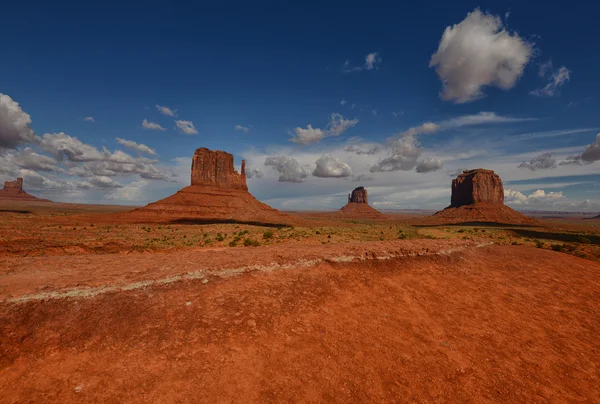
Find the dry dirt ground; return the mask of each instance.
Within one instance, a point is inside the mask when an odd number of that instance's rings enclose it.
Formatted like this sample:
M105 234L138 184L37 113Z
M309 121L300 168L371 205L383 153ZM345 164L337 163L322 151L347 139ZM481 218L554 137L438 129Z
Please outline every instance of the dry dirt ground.
M380 221L352 221L302 214L309 226L280 228L235 224L117 223L94 211L27 208L24 214L13 207L0 212L0 402L225 402L473 402L598 402L600 393L600 281L598 222L554 221L539 227L476 225L420 227L414 218L396 216Z

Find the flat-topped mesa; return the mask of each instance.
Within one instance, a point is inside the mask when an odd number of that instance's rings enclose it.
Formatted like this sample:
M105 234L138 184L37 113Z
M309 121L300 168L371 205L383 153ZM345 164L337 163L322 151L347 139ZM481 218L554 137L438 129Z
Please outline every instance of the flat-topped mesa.
M368 206L368 194L366 189L362 186L361 186L354 189L351 194L348 195L348 203L352 203L367 204Z
M486 204L493 204L504 205L504 191L502 181L498 175L492 170L480 169L466 170L452 181L451 207L458 207L485 203Z
M191 185L196 186L210 186L229 189L248 190L246 181L245 168L245 161L242 161L241 174L234 170L234 159L233 155L223 151L213 151L206 148L198 148L195 152L192 160L191 175Z
M4 184L3 191L7 193L16 194L22 193L23 191L23 180L22 178L18 178L14 181L8 181L4 182Z

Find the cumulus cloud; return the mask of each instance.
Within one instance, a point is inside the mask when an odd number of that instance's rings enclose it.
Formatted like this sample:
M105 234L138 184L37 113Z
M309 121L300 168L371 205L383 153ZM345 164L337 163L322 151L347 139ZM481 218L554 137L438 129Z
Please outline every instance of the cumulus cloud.
M240 131L246 133L250 132L249 131L249 127L245 127L241 125L236 125L235 128L236 131Z
M121 138L116 138L116 141L120 144L130 149L145 153L152 155L156 155L156 154L155 150L144 144L139 144L133 141L126 140Z
M80 188L85 189L100 188L105 189L122 188L122 185L108 177L104 176L94 176L87 180L82 182L77 186Z
M246 169L246 177L250 179L254 178L259 179L263 177L263 174L261 170L257 168L254 168L250 169Z
M390 143L391 155L371 167L370 171L374 173L376 172L405 171L411 171L417 164L417 159L422 155L423 150L419 143L413 135L407 135L405 134L396 139L392 139L388 142Z
M596 137L595 141L591 144L587 146L581 156L581 159L586 162L592 162L600 160L600 132Z
M306 168L299 163L295 158L286 156L269 156L264 160L264 165L270 167L279 173L279 182L295 182L297 183L304 182L309 175L309 173Z
M313 172L313 176L324 178L344 178L352 176L352 171L349 165L345 163L339 159L328 155L322 155L316 162L316 167Z
M517 167L522 168L527 168L533 171L541 169L549 169L556 168L556 160L552 157L552 153L551 152L545 153L539 156L535 157L528 162L523 162Z
M440 158L434 157L426 157L418 162L415 170L419 173L427 173L436 171L443 168L443 164Z
M348 152L352 152L357 154L360 155L373 155L377 153L381 149L379 145L354 144L350 145L348 145L344 150Z
M168 107L164 106L156 105L156 109L162 114L168 116L174 117L175 116L175 112L171 109Z
M296 128L290 141L298 144L307 145L318 142L327 137L339 136L355 125L359 122L357 119L349 120L351 119L345 119L340 113L332 113L328 125L327 129L323 130L319 128L313 128L310 124L305 128Z
M146 129L152 130L165 131L166 131L166 128L163 127L159 124L152 122L150 122L146 119L144 119L142 123L142 127Z
M194 122L182 120L177 120L175 121L177 129L179 130L183 133L189 135L198 134L198 132L195 127L193 123Z
M25 150L8 153L2 158L6 161L8 167L12 167L12 169L6 171L13 172L16 168L36 171L53 172L63 172L64 170L56 165L56 160L48 156L42 155L34 152L32 148L28 147L24 149Z
M551 75L547 72L552 69L552 62L548 61L547 63L541 65L540 70L540 76L543 77L549 76L547 85L545 87L531 91L531 94L536 96L543 97L552 97L558 94L560 88L570 80L570 72L565 66L561 66L558 70L554 71Z
M11 98L10 96L0 93L0 149L4 148L9 149L15 148L19 145L32 142L35 138L35 134L31 126L31 120L30 115L23 111L18 103Z
M429 66L435 69L438 76L443 83L443 89L440 95L442 99L459 103L463 103L475 100L484 96L483 89L488 86L495 86L506 90L512 88L523 73L525 67L531 57L533 45L522 39L518 34L507 31L504 26L500 17L483 13L478 8L467 15L462 22L446 28L443 34L437 51L432 55Z
M523 194L519 191L509 189L505 189L505 203L513 205L551 205L556 202L561 200L563 197L563 192L548 192L548 193L543 190L537 190L528 195Z
M95 119L93 117L89 116L84 118L83 117L83 121L88 122L95 122Z

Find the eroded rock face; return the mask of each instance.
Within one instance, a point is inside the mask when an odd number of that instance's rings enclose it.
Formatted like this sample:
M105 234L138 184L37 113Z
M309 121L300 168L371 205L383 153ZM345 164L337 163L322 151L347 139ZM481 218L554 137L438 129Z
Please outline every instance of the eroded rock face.
M233 155L223 151L213 151L206 148L198 148L195 152L192 160L191 175L191 184L196 185L211 186L229 189L237 189L247 191L246 177L245 172L245 161L242 161L241 174L234 170L234 159Z
M24 191L22 190L23 184L23 179L21 178L17 178L17 180L13 181L8 181L4 182L4 186L3 191L7 193L15 194L15 195L20 193Z
M498 175L492 170L488 170L479 168L481 169L467 170L465 171L452 181L452 186L451 207L458 207L483 203L504 205L504 191L502 181Z
M363 187L362 186L354 189L351 194L348 195L348 203L368 204L368 195L367 190Z

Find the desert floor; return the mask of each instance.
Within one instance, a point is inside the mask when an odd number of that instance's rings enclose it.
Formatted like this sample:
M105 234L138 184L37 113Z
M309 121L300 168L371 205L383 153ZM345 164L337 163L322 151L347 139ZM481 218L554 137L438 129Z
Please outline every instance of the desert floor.
M123 207L47 204L17 204L0 206L0 402L263 402L516 402L597 402L600 390L600 221L576 219L542 220L534 226L513 226L493 223L434 224L417 215L388 215L385 220L367 221L324 213L295 213L303 225L291 227L261 226L257 224L172 222L137 223L118 219Z

